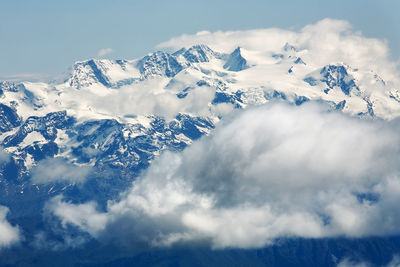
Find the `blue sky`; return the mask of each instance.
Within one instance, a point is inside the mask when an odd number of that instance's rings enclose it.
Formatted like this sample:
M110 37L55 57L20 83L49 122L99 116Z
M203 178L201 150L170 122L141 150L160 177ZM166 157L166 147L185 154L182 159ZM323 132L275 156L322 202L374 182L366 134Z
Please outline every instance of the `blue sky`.
M157 44L184 33L191 34L203 30L213 31L220 30L241 30L259 28L277 27L287 29L299 29L306 25L327 17L346 20L368 37L387 39L393 56L397 59L400 55L400 18L397 14L400 9L400 1L394 0L340 0L332 1L310 0L306 1L294 0L290 1L242 0L218 1L214 0L184 1L178 0L130 1L116 0L112 1L96 0L77 1L31 0L1 0L0 9L0 78L9 76L33 73L50 74L62 73L77 60L95 57L101 49L112 48L114 52L106 56L110 58L136 58L154 50Z

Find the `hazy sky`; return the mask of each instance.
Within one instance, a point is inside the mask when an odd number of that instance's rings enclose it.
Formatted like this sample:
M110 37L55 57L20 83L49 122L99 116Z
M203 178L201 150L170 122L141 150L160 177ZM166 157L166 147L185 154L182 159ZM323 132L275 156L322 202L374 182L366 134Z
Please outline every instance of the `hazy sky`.
M46 0L0 0L0 79L16 75L37 73L44 74L60 74L76 61L97 56L102 49L111 48L103 51L106 57L131 59L142 56L154 50L157 44L184 33L192 34L202 30L214 31L221 30L241 30L259 28L277 27L287 29L299 29L306 25L327 17L348 20L354 27L368 37L387 39L393 56L397 59L400 55L400 17L398 13L400 9L400 0L342 0L330 1L314 0L302 1L231 0L227 1L209 0L186 1L180 0L129 1L117 0L110 1L100 0L79 1L75 0L62 1Z

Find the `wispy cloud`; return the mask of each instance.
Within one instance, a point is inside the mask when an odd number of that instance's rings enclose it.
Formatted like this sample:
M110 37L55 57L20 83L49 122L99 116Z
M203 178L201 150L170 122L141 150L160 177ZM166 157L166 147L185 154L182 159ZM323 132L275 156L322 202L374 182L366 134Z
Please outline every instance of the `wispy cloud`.
M0 74L0 81L20 82L25 81L35 82L40 81L44 81L51 80L57 77L57 75L53 75L42 73L15 73L13 74Z
M86 181L86 176L90 173L91 169L90 167L82 166L77 166L63 159L59 158L50 158L39 161L37 166L34 167L32 171L32 182L38 184L43 184L59 182L82 183Z
M97 54L97 57L101 57L111 54L115 52L112 48L102 48L104 49L100 49Z

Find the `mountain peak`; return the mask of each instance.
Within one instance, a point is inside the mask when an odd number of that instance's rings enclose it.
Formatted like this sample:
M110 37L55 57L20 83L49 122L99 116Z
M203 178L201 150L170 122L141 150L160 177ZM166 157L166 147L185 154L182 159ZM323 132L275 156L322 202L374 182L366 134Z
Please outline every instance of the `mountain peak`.
M1 95L3 91L7 91L16 92L20 91L25 90L25 87L23 83L18 83L6 81L0 81L0 91L1 91L0 95Z
M165 75L168 77L173 77L184 68L177 60L174 55L161 51L157 51L146 56L137 62L137 66L141 74L145 78L151 76L160 76Z
M239 47L237 47L229 56L227 61L225 65L224 66L225 69L232 71L240 71L248 68L246 59L241 55L241 48Z
M107 87L110 86L109 80L103 72L104 70L102 62L105 61L110 61L108 60L103 60L90 59L83 61L77 61L72 67L72 71L70 79L68 81L70 86L74 87L78 89L89 86L96 83L99 83Z
M288 51L298 52L298 49L294 46L290 44L287 42L286 42L283 49L285 50L283 51L290 52Z
M173 56L177 56L182 55L189 63L193 63L208 62L214 57L218 57L218 53L215 52L210 48L206 45L202 44L198 44L191 47L187 49L183 48L173 53Z
M296 64L301 64L306 65L306 63L299 57L298 56L294 62Z
M354 77L348 73L348 67L343 64L339 63L337 64L333 64L327 65L321 68L319 72L320 77L316 78L312 76L303 79L312 86L314 86L320 83L324 83L328 87L324 91L326 94L335 87L339 87L345 95L349 95L352 90L359 91L359 89L355 82Z

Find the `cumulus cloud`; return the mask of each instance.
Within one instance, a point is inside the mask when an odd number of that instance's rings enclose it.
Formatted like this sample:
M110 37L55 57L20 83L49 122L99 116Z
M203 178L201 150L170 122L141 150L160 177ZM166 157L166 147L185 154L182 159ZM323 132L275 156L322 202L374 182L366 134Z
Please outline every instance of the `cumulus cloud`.
M111 54L115 52L112 48L102 48L104 49L100 49L97 54L97 57L101 57Z
M32 182L36 184L43 184L59 182L82 183L86 181L86 177L90 172L92 168L85 166L77 166L61 158L48 158L40 161L32 170Z
M7 207L3 206L0 205L0 248L9 246L16 243L20 240L20 231L18 227L17 226L13 226L7 221L6 216L9 210Z
M306 26L298 32L274 28L261 29L238 31L221 31L213 32L203 31L193 35L183 35L171 39L158 45L159 48L169 48L175 50L185 47L189 47L196 44L206 44L217 51L230 53L238 46L253 52L258 61L264 57L269 56L273 53L280 53L286 42L300 50L303 61L321 66L338 62L344 62L355 68L369 68L375 71L386 80L394 80L398 81L398 77L395 61L389 59L389 50L387 45L387 41L364 37L361 33L353 30L351 25L346 21L330 19L323 19L315 24L311 24Z
M165 246L186 241L209 242L213 248L233 247L250 248L271 244L276 238L289 237L317 238L338 236L361 237L376 235L380 236L399 234L400 213L398 204L400 200L399 149L398 124L356 119L336 112L328 112L326 107L312 102L298 107L277 103L242 111L238 111L215 130L212 135L201 139L180 153L167 152L153 162L149 169L134 182L132 188L123 193L118 201L109 201L106 213L98 211L93 202L78 205L66 202L60 198L53 200L50 210L59 217L64 225L74 225L96 237L113 235L125 240L156 246Z

